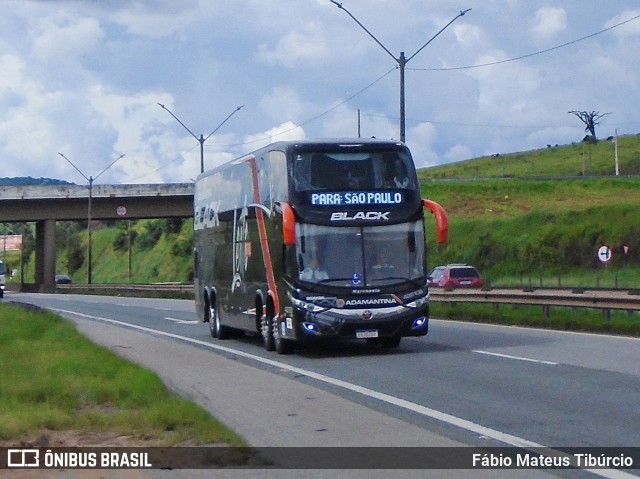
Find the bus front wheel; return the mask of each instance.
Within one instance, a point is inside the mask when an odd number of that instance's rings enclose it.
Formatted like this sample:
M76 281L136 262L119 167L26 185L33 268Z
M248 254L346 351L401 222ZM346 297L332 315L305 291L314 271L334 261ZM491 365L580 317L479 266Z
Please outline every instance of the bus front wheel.
M272 320L272 329L274 337L275 345L275 349L278 354L289 354L293 352L294 346L294 342L290 340L283 338L278 328L278 322L275 316ZM283 328L285 323L280 323Z
M276 348L276 344L274 335L273 324L273 315L263 314L260 321L261 329L261 333L263 341L264 346L267 351L274 351Z

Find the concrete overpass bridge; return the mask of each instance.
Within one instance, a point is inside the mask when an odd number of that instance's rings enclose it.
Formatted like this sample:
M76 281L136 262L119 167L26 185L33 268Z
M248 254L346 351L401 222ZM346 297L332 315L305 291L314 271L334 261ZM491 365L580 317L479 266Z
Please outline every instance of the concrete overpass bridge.
M0 188L0 222L36 222L36 249L35 290L43 292L55 292L56 255L55 242L55 221L74 221L89 220L165 218L189 217L193 216L193 183L176 183L174 184L153 184L93 185L90 192L89 185L5 186Z

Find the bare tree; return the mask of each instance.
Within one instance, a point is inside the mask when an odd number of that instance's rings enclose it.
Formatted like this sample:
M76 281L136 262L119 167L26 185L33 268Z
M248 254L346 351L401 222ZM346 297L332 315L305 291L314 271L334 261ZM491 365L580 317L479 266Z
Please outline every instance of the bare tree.
M598 141L595 133L595 127L600 124L600 120L604 117L610 114L610 112L606 113L601 113L597 111L572 111L567 112L576 116L585 124L585 131L589 132L591 137L593 141Z

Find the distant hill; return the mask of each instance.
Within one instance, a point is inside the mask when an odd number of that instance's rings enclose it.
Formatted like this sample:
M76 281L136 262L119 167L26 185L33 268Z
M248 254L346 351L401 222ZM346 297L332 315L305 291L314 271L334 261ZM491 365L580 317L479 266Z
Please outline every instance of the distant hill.
M34 185L38 186L43 185L71 185L75 184L63 180L47 178L34 178L29 176L27 177L6 177L0 178L0 186L25 186Z

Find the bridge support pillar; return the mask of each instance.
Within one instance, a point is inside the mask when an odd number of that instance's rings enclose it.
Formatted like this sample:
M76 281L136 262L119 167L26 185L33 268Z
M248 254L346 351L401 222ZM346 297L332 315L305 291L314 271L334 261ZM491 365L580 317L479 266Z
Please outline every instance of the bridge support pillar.
M39 289L39 292L48 293L53 293L56 289L55 280L56 258L55 227L56 220L44 220L36 222L36 244L35 267L35 282Z

